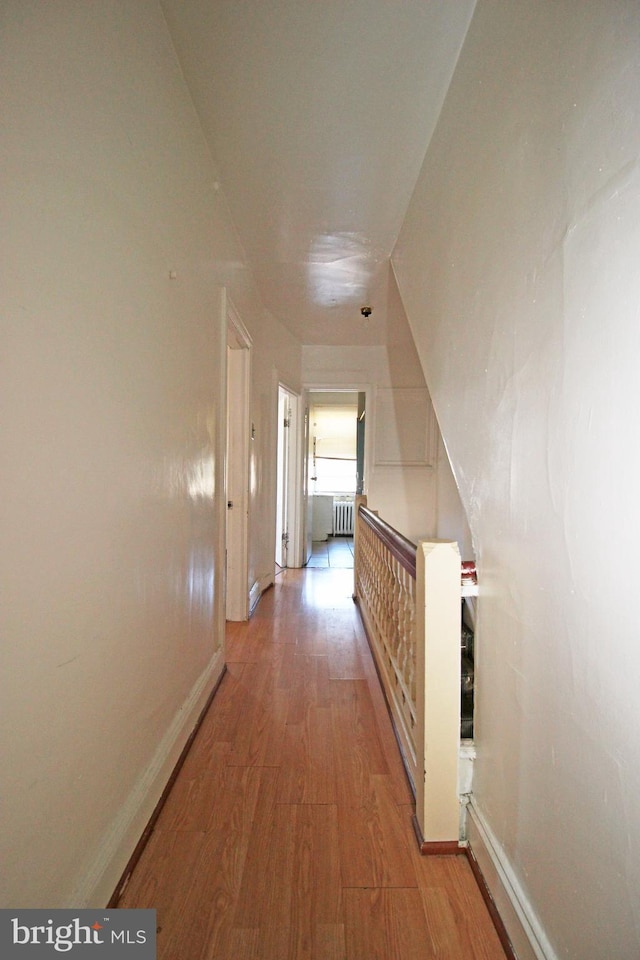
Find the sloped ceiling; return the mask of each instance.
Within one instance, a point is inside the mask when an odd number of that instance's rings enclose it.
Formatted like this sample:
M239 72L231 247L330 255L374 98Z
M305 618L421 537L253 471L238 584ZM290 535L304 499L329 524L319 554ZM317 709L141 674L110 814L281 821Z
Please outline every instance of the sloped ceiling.
M163 8L181 65L215 161L221 185L266 307L305 344L385 343L387 335L386 292L389 259L422 164L475 4L475 0L163 0ZM366 303L373 307L372 317L364 323L359 310Z

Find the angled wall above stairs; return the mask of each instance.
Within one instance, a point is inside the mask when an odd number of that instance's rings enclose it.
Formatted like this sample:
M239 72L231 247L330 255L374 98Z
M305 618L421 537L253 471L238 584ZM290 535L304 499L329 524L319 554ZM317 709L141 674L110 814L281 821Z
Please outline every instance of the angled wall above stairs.
M599 0L553 2L479 0L453 80L393 257L396 276L471 529L479 571L475 805L539 938L540 955L590 960L638 955L640 922L640 818L640 732L635 685L640 671L635 574L640 528L637 489L640 455L639 305L640 301L640 9L636 3Z

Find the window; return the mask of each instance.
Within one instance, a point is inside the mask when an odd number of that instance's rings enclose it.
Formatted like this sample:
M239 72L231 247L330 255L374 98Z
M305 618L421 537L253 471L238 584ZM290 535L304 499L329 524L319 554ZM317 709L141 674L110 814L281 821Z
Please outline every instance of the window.
M315 493L332 494L354 494L356 487L356 438L357 406L328 406L315 405L311 411L313 447L313 475L316 479L315 484Z

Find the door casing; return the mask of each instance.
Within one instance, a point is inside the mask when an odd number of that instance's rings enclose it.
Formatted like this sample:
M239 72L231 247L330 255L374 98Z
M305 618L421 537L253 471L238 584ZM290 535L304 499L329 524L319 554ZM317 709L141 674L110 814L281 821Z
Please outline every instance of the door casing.
M249 610L248 557L249 472L250 434L251 338L234 307L227 298L227 426L225 488L226 512L226 619L236 621L248 619Z

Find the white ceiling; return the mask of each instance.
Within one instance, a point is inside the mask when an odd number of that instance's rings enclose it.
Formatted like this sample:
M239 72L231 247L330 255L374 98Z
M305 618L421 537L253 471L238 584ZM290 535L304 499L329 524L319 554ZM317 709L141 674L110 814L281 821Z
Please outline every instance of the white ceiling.
M389 260L438 117L476 0L161 0L187 82L217 166L221 184L266 307L305 344L385 343L386 337L386 290ZM372 318L364 324L359 309L364 303L373 306Z

